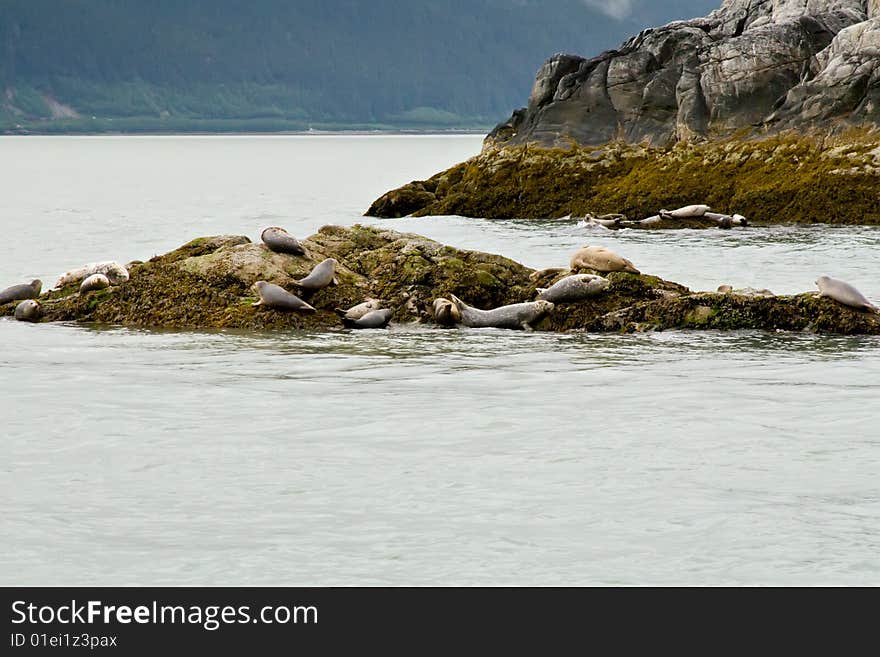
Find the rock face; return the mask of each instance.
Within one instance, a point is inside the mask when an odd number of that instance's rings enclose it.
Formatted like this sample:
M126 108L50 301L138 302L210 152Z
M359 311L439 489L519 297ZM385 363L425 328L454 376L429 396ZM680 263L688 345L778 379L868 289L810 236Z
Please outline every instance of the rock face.
M500 255L455 249L417 235L363 226L326 226L303 243L307 254L300 256L274 253L242 236L222 236L196 239L165 255L131 265L129 280L117 286L79 295L75 285L45 294L39 299L45 314L42 321L84 321L144 327L187 328L308 329L312 331L343 328L333 308L348 308L372 296L394 311L394 322L431 322L433 300L454 295L483 310L536 299L536 289L549 287L569 273L565 270L535 271ZM811 294L782 297L694 293L684 286L649 275L618 272L605 275L611 284L598 295L577 303L560 303L534 328L545 331L589 330L607 332L630 332L657 329L750 329L816 331L846 334L880 334L880 315L856 310ZM286 287L326 257L338 259L338 285L322 289L308 299L318 312L307 315L252 306L257 299L251 285L259 279ZM12 316L16 302L0 306L0 316Z
M496 127L486 140L487 146L534 143L544 146L597 145L616 139L665 145L684 139L724 136L743 128L766 127L772 129L815 127L825 131L843 125L880 124L880 3L876 0L727 0L709 16L645 30L616 49L589 59L569 54L554 55L539 71L527 107L514 112L510 119Z

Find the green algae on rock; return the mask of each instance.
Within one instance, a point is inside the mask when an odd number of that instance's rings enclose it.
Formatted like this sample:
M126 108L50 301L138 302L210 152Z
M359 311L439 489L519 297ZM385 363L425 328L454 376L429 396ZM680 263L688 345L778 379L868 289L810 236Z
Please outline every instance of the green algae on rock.
M381 299L394 313L395 322L430 322L433 299L454 295L483 310L535 299L537 287L548 287L569 273L566 268L536 271L500 255L457 249L418 235L356 224L352 227L325 226L303 242L307 254L300 256L275 253L243 236L220 236L196 239L171 252L130 266L130 280L118 286L79 295L76 285L48 292L39 299L45 311L43 321L76 321L159 328L237 328L263 330L303 329L322 330L342 328L333 309L350 307L369 297ZM550 331L586 330L608 332L627 332L652 329L753 329L811 331L854 334L880 334L880 315L859 311L809 294L790 297L752 297L740 295L694 293L682 285L649 275L618 272L605 275L612 285L597 296L579 303L560 304L536 329ZM325 287L306 299L318 312L307 315L280 312L251 305L257 300L251 285L260 279L286 287L309 272L315 264L330 256L336 259L338 285ZM15 302L0 307L0 315L12 316Z
M732 139L720 142L681 142L669 148L614 142L601 147L539 148L531 145L485 148L483 153L425 181L415 181L383 195L372 204L365 214L380 217L455 215L493 219L514 218L551 218L622 212L631 219L646 218L664 210L694 203L706 203L719 213L741 213L753 224L797 223L880 224L880 133L852 131L834 138L781 135L759 139Z

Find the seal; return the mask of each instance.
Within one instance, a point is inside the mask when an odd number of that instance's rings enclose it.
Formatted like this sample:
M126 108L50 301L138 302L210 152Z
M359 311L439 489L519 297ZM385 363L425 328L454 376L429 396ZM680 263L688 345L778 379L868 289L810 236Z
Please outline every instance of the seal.
M752 297L772 297L776 296L773 292L768 289L758 289L750 287L734 289L730 284L718 286L717 293L722 294L729 294Z
M566 276L548 288L537 288L538 299L555 303L577 302L596 295L600 293L609 287L610 281L600 276L588 274Z
M261 234L261 239L266 246L272 251L278 253L284 253L294 255L305 255L305 249L299 241L288 233L284 228L278 227L270 227L263 230Z
M304 292L313 293L333 283L336 284L335 269L338 263L334 258L328 258L323 261L314 267L308 276L295 282L295 285L301 288Z
M564 267L557 267L553 268L548 268L540 270L534 271L529 277L531 281L535 281L539 280L544 277L550 275L556 275L569 272L570 270Z
M15 301L38 298L41 291L42 285L42 280L36 279L27 284L21 284L12 286L0 291L0 305Z
M871 303L864 295L851 285L843 281L826 276L821 276L815 281L819 289L819 296L830 298L850 307L873 312L880 313L880 309Z
M292 294L280 286L263 281L257 281L254 285L261 299L252 306L265 306L274 310L289 311L295 311L309 313L314 313L316 309L298 297Z
M587 226L594 227L599 227L611 229L619 228L622 222L627 222L627 217L623 214L613 213L596 216L588 213L584 216L584 221Z
M92 274L83 280L79 290L80 294L83 294L90 291L104 289L110 286L110 280L105 274Z
M380 300L370 298L365 301L346 310L335 307L334 311L343 319L358 320L368 313L373 311L380 310L382 306Z
M728 229L734 227L745 226L749 225L747 221L741 214L729 215L711 212L706 212L704 216L705 218L716 222L720 228Z
M622 271L636 274L640 273L631 262L608 249L600 246L584 246L571 257L570 268L573 272L583 268L601 272L613 272Z
M43 317L43 309L41 304L37 301L33 299L28 299L20 302L16 307L14 313L14 318L19 321L33 322L37 322Z
M543 300L509 305L486 311L469 306L454 295L450 298L456 306L461 316L461 322L464 326L472 328L496 328L532 330L532 324L537 323L553 310L555 304Z
M432 305L432 312L435 322L442 326L451 327L461 322L461 314L457 306L451 301L445 298L436 298Z
M62 275L58 280L55 287L60 288L75 283L79 282L93 274L104 274L109 280L111 285L119 285L129 280L129 272L124 266L117 262L113 261L90 263L80 268L68 272Z
M358 319L351 319L343 316L342 321L345 327L355 329L379 329L386 328L390 321L393 314L393 309L381 309L368 312Z
M682 207L672 211L661 210L659 214L663 216L681 219L686 218L695 218L704 216L707 212L711 210L710 206L701 204L695 204Z

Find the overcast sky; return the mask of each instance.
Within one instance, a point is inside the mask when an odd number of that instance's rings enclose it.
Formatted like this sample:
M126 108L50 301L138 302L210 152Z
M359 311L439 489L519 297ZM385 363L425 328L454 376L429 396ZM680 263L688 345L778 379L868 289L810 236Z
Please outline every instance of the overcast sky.
M592 6L615 18L625 18L631 13L637 0L583 0L587 5Z

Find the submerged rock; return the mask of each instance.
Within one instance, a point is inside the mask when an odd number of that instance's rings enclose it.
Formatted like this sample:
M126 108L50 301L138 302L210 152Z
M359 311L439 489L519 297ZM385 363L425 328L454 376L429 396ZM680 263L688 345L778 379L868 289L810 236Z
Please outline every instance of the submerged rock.
M571 273L565 268L536 271L502 256L453 248L414 234L358 225L352 227L326 226L303 242L307 255L278 254L243 237L225 236L197 239L169 253L131 266L129 281L81 296L74 287L51 291L40 298L44 321L83 321L156 328L335 329L342 328L335 309L355 306L370 297L393 311L393 322L433 322L437 299L460 297L482 310L534 300L538 288L547 288ZM812 295L773 297L695 293L681 285L649 275L617 272L606 275L609 285L596 295L576 303L560 303L534 327L546 331L586 330L616 332L656 329L761 329L880 334L880 315L864 312ZM257 300L252 284L261 279L288 289L326 257L337 260L336 274L339 284L318 290L309 301L317 311L313 314L285 313L251 305ZM13 316L16 302L0 306L0 315Z

